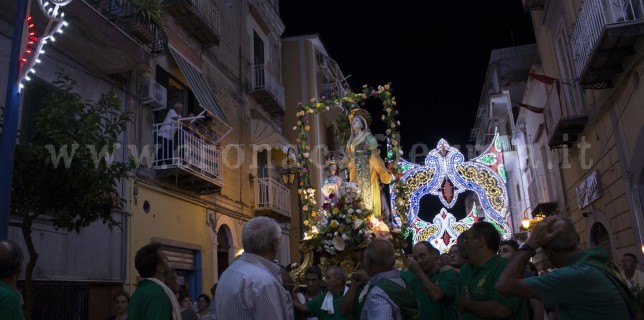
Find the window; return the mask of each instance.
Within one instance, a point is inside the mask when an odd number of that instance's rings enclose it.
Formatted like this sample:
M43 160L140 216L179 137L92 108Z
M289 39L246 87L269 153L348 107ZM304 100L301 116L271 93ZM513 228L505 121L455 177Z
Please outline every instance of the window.
M47 102L51 97L53 93L60 90L50 83L42 79L32 76L32 79L25 88L24 95L22 119L20 133L20 143L26 144L32 141L35 128L35 120L38 112L47 106Z
M566 30L562 22L559 26L558 30L555 35L554 43L554 47L561 80L561 85L560 98L562 111L565 116L576 115L583 114L582 104L579 89L574 80L577 76L574 70L574 63L571 52L572 50ZM561 21L565 21L563 16Z

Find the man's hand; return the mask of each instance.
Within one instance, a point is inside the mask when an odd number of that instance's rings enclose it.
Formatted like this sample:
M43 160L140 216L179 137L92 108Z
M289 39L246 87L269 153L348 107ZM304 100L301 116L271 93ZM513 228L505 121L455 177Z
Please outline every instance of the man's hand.
M565 223L555 216L551 217L548 217L544 219L536 225L531 234L529 238L526 242L531 246L536 249L540 247L549 243L553 239L558 236L563 232L565 227Z
M369 281L369 277L365 271L363 270L359 270L351 274L351 286L353 287L357 287Z
M467 306L471 300L470 298L470 294L467 285L464 289L464 293L459 299L459 313L463 313L463 312L467 311Z
M412 258L408 258L407 260L407 264L408 268L412 273L416 274L423 273L423 271L419 264L416 260Z

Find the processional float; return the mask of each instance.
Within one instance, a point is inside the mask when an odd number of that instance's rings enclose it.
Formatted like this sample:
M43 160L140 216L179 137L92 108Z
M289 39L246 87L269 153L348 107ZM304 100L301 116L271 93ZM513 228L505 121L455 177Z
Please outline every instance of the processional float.
M347 93L343 98L325 97L298 104L297 121L294 129L297 133L298 162L297 167L299 179L298 194L300 198L304 235L299 248L304 260L290 275L301 284L306 268L317 264L324 270L331 266L341 266L348 274L360 268L362 251L372 239L380 237L390 239L398 251L397 267L403 267L403 250L410 236L413 243L426 240L442 252L446 252L455 242L457 237L481 217L495 225L505 239L510 236L508 201L502 143L497 134L488 148L474 159L466 162L462 153L442 139L427 156L422 166L402 159L397 105L391 86L387 84L374 89L365 85L361 93ZM312 185L308 170L311 164L307 134L310 129L307 116L333 109L342 109L336 121L341 145L345 146L344 157L329 158L326 163L330 173L318 191ZM359 106L368 98L381 99L385 132L386 153L384 159L380 159L378 146L368 128L371 123L371 115ZM480 213L474 205L461 221L447 211L455 205L459 195L468 190L473 191L480 201ZM438 196L444 208L429 222L419 219L420 199L426 195ZM373 180L389 185L389 199L379 195L379 185L373 186ZM337 172L348 171L348 179ZM322 201L318 203L318 193ZM361 124L365 130L360 132Z

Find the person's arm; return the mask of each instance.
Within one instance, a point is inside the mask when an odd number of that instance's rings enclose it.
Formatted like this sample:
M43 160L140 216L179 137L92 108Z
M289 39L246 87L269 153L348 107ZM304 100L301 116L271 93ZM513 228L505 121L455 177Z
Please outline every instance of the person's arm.
M496 290L504 296L509 296L535 298L538 297L528 285L523 280L526 267L533 252L520 250L513 255L508 264L502 272L496 285ZM563 229L557 228L552 228L553 224L557 221L554 217L550 217L543 220L535 226L529 239L524 243L535 250L544 244L549 242L561 233Z
M492 300L482 301L476 301L471 299L469 292L467 288L465 288L465 292L459 299L459 310L461 313L468 312L482 318L503 319L510 317L512 314L512 310L508 307L502 304Z
M500 293L505 296L536 298L536 294L527 286L523 280L526 267L532 255L532 253L528 251L516 251L512 257L503 272L502 272L496 285L496 290ZM526 241L528 245L533 246L533 245Z
M442 301L445 297L443 290L429 279L416 260L412 259L408 259L407 264L409 269L416 277L419 281L423 288L425 292L430 298L432 301L437 302Z
M528 301L533 311L533 318L531 319L544 319L545 313L545 309L543 304L539 299L535 298L530 298Z
M354 304L357 296L363 287L363 285L367 282L369 278L364 271L354 273L351 277L351 283L349 289L339 302L338 306L342 315L347 316L352 314L354 308Z
M307 306L299 301L299 300L295 292L291 292L293 302L293 306L295 310L301 313L308 314L309 310Z
M275 283L268 284L260 288L258 292L254 293L253 300L255 311L255 319L259 320L268 319L293 319L294 315L292 310L287 308L289 300L289 294L280 283L275 282Z

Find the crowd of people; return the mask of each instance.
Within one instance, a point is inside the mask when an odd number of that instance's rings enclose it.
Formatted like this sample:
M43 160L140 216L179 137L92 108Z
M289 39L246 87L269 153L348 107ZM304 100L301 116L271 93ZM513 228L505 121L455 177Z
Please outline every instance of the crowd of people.
M511 240L502 241L499 232L489 222L478 222L461 234L448 253L443 255L429 243L421 241L414 245L403 270L396 268L396 261L400 256L393 244L387 239L373 239L363 251L361 269L349 275L341 267L332 267L322 270L317 266L308 267L305 274L305 289L297 286L286 269L274 262L280 245L281 229L275 220L267 217L256 217L246 223L242 230L243 253L225 270L211 291L213 298L206 294L198 295L195 309L190 295L178 285L177 277L158 243L150 243L136 252L135 265L141 279L131 297L126 291L117 293L113 301L116 314L108 319L196 319L200 320L223 319L520 319L640 319L633 293L644 285L644 274L637 269L637 255L630 253L623 254L620 271L612 261L607 251L600 247L585 249L579 248L579 237L571 220L561 217L549 217L540 222L521 246ZM19 292L15 289L23 256L18 246L10 241L0 241L0 313L2 319L24 319ZM554 268L539 273L530 259L540 249Z

